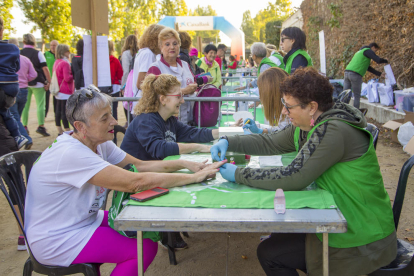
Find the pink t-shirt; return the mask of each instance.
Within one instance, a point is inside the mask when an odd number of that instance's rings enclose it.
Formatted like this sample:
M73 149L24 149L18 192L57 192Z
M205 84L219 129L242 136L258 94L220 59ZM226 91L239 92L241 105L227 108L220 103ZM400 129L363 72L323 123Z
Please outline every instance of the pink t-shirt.
M36 72L32 63L29 58L26 57L22 55L20 55L20 70L17 72L18 76L19 84L19 88L27 88L28 86L28 82L36 78L37 76L37 72Z

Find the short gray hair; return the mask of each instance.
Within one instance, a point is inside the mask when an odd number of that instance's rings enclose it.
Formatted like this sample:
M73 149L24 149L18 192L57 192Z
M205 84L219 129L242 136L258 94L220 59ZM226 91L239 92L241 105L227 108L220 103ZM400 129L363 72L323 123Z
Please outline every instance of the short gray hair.
M58 59L62 59L66 56L64 54L69 51L70 51L70 49L68 45L64 44L58 44L56 51L56 58Z
M23 43L26 45L30 45L34 46L36 45L36 41L35 37L31 34L30 33L28 34L24 34L23 37Z
M266 45L264 43L260 42L254 42L250 49L252 55L254 55L259 58L263 58L267 56L267 52Z
M104 108L112 105L112 99L109 95L85 88L80 90L76 90L68 99L66 105L66 116L71 125L74 126L74 121L79 121L83 122L87 125L89 125L89 119L96 110ZM83 90L89 90L93 95L92 99L85 96ZM77 133L77 129L75 127L73 132Z
M19 44L17 39L15 38L10 38L8 41L9 44L13 44L17 46L18 48L19 46Z

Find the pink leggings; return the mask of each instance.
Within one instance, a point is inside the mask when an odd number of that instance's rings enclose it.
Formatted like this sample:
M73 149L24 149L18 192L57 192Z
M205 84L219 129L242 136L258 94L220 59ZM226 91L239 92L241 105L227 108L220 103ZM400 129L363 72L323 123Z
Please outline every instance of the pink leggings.
M137 240L123 236L113 229L108 224L108 212L106 211L101 225L96 230L87 244L73 262L73 264L82 263L115 263L117 264L111 274L113 276L138 275L137 250ZM143 254L144 272L152 262L157 253L158 247L157 243L149 239L143 239Z

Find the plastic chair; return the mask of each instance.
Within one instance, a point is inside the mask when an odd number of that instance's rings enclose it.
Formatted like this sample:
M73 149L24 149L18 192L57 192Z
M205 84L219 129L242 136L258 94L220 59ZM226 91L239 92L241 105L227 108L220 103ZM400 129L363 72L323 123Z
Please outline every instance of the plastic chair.
M351 99L351 89L347 89L340 93L337 99L338 100L341 102L349 104L349 103Z
M123 127L119 125L115 125L114 128L114 137L113 141L117 146L117 133L120 132L124 134L125 136L126 131L127 130Z
M99 275L99 266L102 264L96 264L88 263L71 265L67 267L54 266L44 265L38 262L32 253L23 227L24 221L24 207L26 191L26 185L28 177L33 165L42 153L38 151L23 151L21 152L15 152L4 155L0 157L0 188L4 194L23 233L29 253L29 257L24 264L23 276L31 276L33 271L43 275L68 275L78 273L83 273L84 275L97 276ZM25 180L23 176L22 168L23 164L25 168ZM22 220L18 217L17 212L20 212ZM18 205L18 210L13 206ZM14 204L11 198L13 198Z
M378 126L377 128L374 124L368 123L367 124L366 130L368 130L371 134L373 136L373 140L374 148L376 149L378 139L379 135L379 131Z
M414 275L414 245L411 244L400 239L398 239L397 248L398 248L397 255L396 259L386 266L372 273L368 275L372 276L408 276ZM393 206L393 212L395 228L397 231L404 199L408 176L414 164L414 155L410 159L405 162L401 170L400 174L396 193Z

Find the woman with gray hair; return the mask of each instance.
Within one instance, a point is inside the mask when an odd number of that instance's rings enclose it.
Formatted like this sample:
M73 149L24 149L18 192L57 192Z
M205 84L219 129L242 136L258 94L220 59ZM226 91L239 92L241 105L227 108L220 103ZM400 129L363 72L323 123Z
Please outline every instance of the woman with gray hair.
M258 66L257 77L259 77L260 73L272 67L279 67L274 62L267 57L267 51L266 46L264 43L260 42L254 42L250 49L251 53L251 56L254 61ZM251 88L256 88L257 86L257 79L254 80L248 84ZM243 90L247 88L247 85L245 86L234 89L237 91Z
M63 134L63 130L61 124L61 120L66 131L70 131L69 124L66 115L66 103L68 98L73 94L74 90L74 80L71 68L69 61L70 51L69 46L65 44L58 44L56 52L56 60L53 66L53 71L56 75L60 89L58 94L55 97L57 101L56 104L55 123L58 130L59 135Z
M52 145L45 150L32 168L28 182L25 209L25 228L31 251L39 262L45 265L67 266L78 263L117 263L111 275L138 275L136 240L124 236L108 226L108 212L100 209L106 197L107 189L124 192L134 193L157 187L166 188L201 182L216 175L217 169L225 162L220 162L209 165L182 160L166 161L141 161L124 152L111 141L114 136L114 126L118 123L112 116L111 106L112 102L111 97L102 93L94 86L77 91L67 99L66 114L75 131L65 133L57 138ZM157 243L149 239L143 239L144 270L148 267L154 258L158 248ZM135 173L121 169L129 164L133 164L140 173ZM193 174L181 173L166 173L186 168L196 173Z

